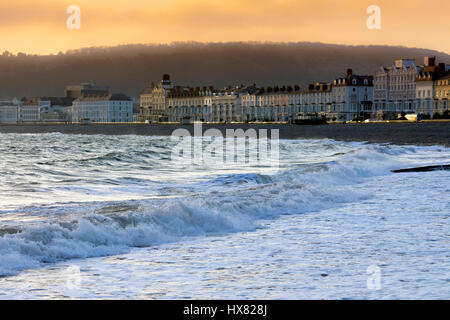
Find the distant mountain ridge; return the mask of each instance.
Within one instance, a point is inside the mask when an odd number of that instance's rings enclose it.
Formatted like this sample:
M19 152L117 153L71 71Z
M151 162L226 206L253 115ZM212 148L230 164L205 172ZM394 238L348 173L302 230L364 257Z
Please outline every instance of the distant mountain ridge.
M432 55L437 57L438 62L450 63L450 54L427 49L385 46L351 46L305 42L293 43L259 43L249 42L219 43L193 43L175 43L168 45L129 45L101 48L86 48L48 56L24 55L13 56L6 53L0 56L0 98L43 96L61 96L66 85L75 84L92 80L98 84L110 86L112 92L120 92L136 97L151 81L158 82L164 73L170 74L174 84L192 86L213 85L217 87L242 84L273 85L292 85L297 84L304 87L309 83L320 81L328 82L345 74L346 68L352 68L356 74L373 74L380 66L391 66L394 60L400 58L415 58L418 65L423 64L423 56Z

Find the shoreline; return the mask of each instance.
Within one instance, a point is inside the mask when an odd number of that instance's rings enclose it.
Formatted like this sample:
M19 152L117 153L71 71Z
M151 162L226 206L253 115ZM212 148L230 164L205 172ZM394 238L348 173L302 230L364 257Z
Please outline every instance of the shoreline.
M241 129L245 130L252 129L279 129L279 139L330 139L347 142L352 141L375 143L389 143L399 145L440 145L450 147L450 122L425 122L417 123L413 122L403 123L384 122L382 123L346 124L310 125L274 124L263 123L259 124L202 124L203 132L213 128L218 129L225 135L227 129ZM170 136L175 129L183 128L189 130L193 134L194 125L164 124L118 123L116 124L91 124L87 125L73 124L0 124L0 133L27 134L54 133L58 132L64 134L82 134L93 135L97 134L112 135Z

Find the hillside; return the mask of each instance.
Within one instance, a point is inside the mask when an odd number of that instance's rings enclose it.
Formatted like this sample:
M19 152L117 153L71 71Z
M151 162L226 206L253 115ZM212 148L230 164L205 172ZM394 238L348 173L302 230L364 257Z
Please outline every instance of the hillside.
M432 50L413 48L382 46L351 46L311 43L175 43L170 45L128 45L106 48L88 48L47 56L41 56L21 54L15 56L5 53L0 57L0 97L4 98L43 95L61 95L66 84L75 84L92 80L100 84L110 85L112 92L122 92L132 96L138 96L139 92L152 81L158 82L163 73L170 73L175 84L184 85L205 85L224 86L234 84L248 84L269 85L298 84L302 86L315 81L330 81L336 77L343 75L347 68L353 68L356 73L371 74L382 65L391 65L395 58L414 58L421 64L425 55L436 55L439 61L450 63L450 55Z

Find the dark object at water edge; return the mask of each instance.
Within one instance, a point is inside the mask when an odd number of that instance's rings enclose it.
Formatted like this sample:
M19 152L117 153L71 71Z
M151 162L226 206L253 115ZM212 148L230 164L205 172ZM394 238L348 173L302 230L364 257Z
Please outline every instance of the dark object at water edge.
M435 171L450 170L450 165L437 165L433 166L428 166L412 168L404 169L393 170L391 171L395 173L414 172L426 172Z
M323 125L327 124L327 120L325 119L298 119L293 121L293 124L300 125Z

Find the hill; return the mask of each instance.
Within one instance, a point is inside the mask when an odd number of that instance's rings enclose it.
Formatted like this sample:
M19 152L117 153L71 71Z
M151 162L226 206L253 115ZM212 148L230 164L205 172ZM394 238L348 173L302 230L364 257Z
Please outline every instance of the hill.
M92 80L99 84L109 85L112 92L121 92L137 97L140 91L152 81L159 81L162 74L169 73L176 84L197 86L206 85L223 86L241 84L275 85L296 84L303 86L316 81L329 81L344 74L347 68L353 68L357 74L373 74L378 67L391 65L396 58L414 58L420 65L425 55L436 55L439 61L450 63L450 55L444 53L426 49L385 46L350 46L316 43L240 43L175 43L168 45L127 45L103 48L85 48L55 55L42 56L21 54L13 55L6 52L0 57L0 98L46 95L51 96L62 95L65 86Z

